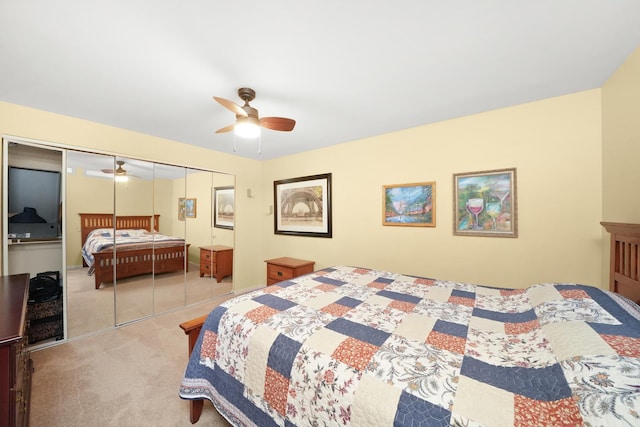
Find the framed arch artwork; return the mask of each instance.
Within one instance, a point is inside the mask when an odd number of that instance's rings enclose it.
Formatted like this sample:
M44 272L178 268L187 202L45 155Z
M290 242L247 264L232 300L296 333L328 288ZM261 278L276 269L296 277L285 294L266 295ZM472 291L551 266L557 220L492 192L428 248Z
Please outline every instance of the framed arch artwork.
M215 187L214 190L213 225L214 227L233 230L234 226L235 194L235 190L233 186L226 186L222 187Z
M331 187L331 173L274 181L274 234L331 238L332 236Z

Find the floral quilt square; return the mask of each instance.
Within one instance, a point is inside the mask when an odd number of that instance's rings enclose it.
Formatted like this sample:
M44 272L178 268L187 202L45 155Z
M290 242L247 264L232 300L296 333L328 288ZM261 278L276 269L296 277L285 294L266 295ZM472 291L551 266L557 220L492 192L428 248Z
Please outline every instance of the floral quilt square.
M578 426L583 425L583 420L575 401L571 397L554 401L539 401L515 394L514 399L514 426L520 427L543 426Z
M516 335L504 334L474 329L470 329L467 338L466 354L486 363L497 366L513 367L536 368L548 366L558 362L550 345L541 329L535 329L529 332Z
M264 322L274 315L280 312L273 308L266 306L262 306L249 311L244 315L250 319L254 322L258 324Z
M201 358L208 358L212 360L215 358L216 343L217 339L217 334L211 331L206 330L204 334L201 349Z
M612 335L601 334L600 336L621 356L631 357L636 358L640 358L640 339L636 338L628 337L624 336Z
M369 362L378 349L378 346L350 337L349 337L340 343L332 355L334 358L360 371L364 370L367 366Z
M419 343L393 334L378 351L367 367L367 372L380 380L394 385L412 394L444 408L449 408L452 403L456 392L457 382L463 358L462 355L445 351L424 343Z
M281 414L286 414L286 405L288 396L289 380L279 373L271 368L267 367L265 374L265 384L269 385L265 387L264 398L271 406L274 409Z
M390 333L394 331L399 323L401 322L406 314L405 312L391 307L385 307L378 305L363 303L358 306L344 315L344 318L376 329Z

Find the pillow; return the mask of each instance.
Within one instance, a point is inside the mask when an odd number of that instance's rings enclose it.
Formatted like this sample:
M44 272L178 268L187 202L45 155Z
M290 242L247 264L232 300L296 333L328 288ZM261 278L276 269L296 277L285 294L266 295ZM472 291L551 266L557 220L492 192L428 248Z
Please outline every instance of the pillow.
M87 238L98 237L98 236L105 237L112 237L111 230L112 229L108 229L104 228L102 229L95 229L90 232L87 237Z

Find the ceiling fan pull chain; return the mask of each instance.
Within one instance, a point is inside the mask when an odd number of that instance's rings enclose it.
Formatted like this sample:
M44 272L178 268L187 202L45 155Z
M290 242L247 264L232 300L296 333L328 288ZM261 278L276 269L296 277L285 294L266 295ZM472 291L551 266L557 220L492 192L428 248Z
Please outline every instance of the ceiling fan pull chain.
M237 149L236 144L237 137L234 131L234 141L233 150L234 154L236 151L236 147Z
M261 154L261 134L259 134L258 137L258 154Z

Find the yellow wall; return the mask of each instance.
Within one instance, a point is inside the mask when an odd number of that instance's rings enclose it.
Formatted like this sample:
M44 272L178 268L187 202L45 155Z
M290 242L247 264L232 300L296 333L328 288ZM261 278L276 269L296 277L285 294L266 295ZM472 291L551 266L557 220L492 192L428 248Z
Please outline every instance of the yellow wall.
M604 221L615 222L640 223L640 199L637 186L640 181L640 167L638 163L640 156L640 47L629 56L625 62L608 80L602 88L603 132L603 149L602 153L603 171L603 206L602 217ZM603 252L603 281L608 280L609 235L603 230L604 237Z
M602 88L409 129L264 162L259 162L98 124L0 102L0 133L104 151L131 157L236 173L235 281L238 289L252 288L265 283L264 258L291 256L316 260L317 269L336 264L359 265L445 279L512 287L522 287L544 281L576 282L606 287L608 237L599 224L600 220L640 222L640 208L632 188L640 173L635 163L640 151L640 125L636 117L640 107L640 51L636 51ZM453 173L517 167L519 238L453 236ZM333 239L274 235L273 230L273 180L330 172L333 176ZM436 228L382 227L382 185L436 181ZM250 188L254 197L245 196Z
M273 180L331 172L333 188L333 239L273 235L273 215L263 217L266 257L291 256L317 261L316 268L339 264L370 267L438 278L508 287L522 287L539 282L556 281L577 282L601 286L601 159L601 90L593 90L423 126L265 162L262 192L272 197ZM453 236L453 173L517 167L518 238ZM436 181L436 228L382 226L382 185L414 182ZM267 199L261 211L266 213L274 201Z
M83 148L98 152L105 152L121 156L231 173L237 175L236 186L239 194L246 194L246 188L260 188L262 164L260 162L177 142L112 127L70 117L7 103L0 102L0 135L20 137L51 143L70 148ZM234 282L237 289L252 288L264 281L262 246L254 237L262 234L261 224L255 221L251 213L254 208L255 200L244 197L236 197L237 214L235 219Z

